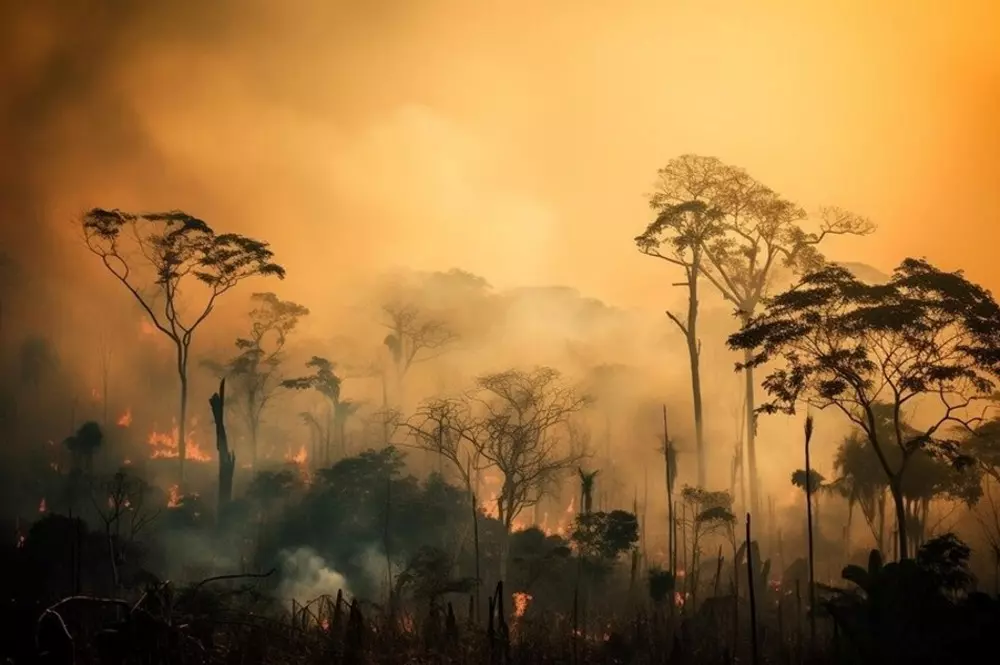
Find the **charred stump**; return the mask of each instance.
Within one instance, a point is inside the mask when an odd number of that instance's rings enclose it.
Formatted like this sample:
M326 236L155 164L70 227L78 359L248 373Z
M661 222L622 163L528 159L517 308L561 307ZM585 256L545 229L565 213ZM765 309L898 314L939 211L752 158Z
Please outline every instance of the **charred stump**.
M209 401L215 423L217 446L219 457L218 490L218 503L217 507L218 521L220 526L224 525L232 495L233 480L235 469L235 454L229 448L224 418L225 398L225 379L222 379L217 393L213 394Z

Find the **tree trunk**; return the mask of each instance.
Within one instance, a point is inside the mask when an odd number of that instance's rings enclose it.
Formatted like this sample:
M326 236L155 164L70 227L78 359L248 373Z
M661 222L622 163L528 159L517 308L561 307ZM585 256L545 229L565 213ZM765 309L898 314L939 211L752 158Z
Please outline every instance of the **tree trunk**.
M256 472L258 460L258 429L259 425L256 419L252 419L250 426L251 463L251 468Z
M703 409L700 370L700 346L697 334L698 309L699 305L697 279L700 268L700 251L696 247L691 266L686 268L688 293L688 310L685 324L668 312L669 316L684 334L688 350L690 370L696 442L698 487L706 488L707 464L704 438Z
M180 489L183 493L185 478L186 442L186 433L188 390L188 379L186 369L186 362L182 362L180 372L180 405L179 412L178 435L179 483Z
M906 519L906 510L901 485L901 478L895 477L890 482L890 488L895 508L897 524L898 556L899 560L908 559L909 548Z
M756 432L755 394L754 372L752 368L748 367L744 369L746 406L746 458L748 466L748 470L750 497L750 514L760 515L759 504L759 479L758 474L755 442ZM752 357L752 351L745 351L744 362L749 363ZM744 319L744 327L749 322ZM759 526L758 533L762 533Z
M225 398L225 379L221 380L218 393L213 394L209 401L216 427L217 450L219 456L217 514L218 523L221 528L225 523L229 505L232 499L232 489L235 466L235 455L229 448L224 418Z

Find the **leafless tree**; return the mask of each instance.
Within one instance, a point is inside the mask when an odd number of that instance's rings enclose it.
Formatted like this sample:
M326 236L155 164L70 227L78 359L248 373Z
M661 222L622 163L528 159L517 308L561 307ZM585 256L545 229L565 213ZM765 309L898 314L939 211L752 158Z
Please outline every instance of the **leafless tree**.
M581 410L590 400L561 382L560 374L554 369L542 367L530 371L512 370L481 376L477 382L480 389L472 398L478 406L482 433L476 440L478 454L504 477L497 501L498 516L509 532L515 520L524 509L539 501L541 488L556 475L576 466L580 457L568 449L566 437L559 434L560 427L564 429L570 417Z
M96 483L91 495L91 499L104 529L113 581L116 587L120 584L119 565L125 560L124 543L133 543L141 532L158 517L160 511L148 507L146 503L150 489L143 480L120 470L110 478Z
M482 425L470 408L470 401L465 399L432 399L421 404L413 415L400 425L414 447L439 455L439 459L447 461L454 469L470 496L474 496L478 490L479 472L485 468L480 450L482 446L481 438L484 432Z
M178 431L179 477L183 484L186 452L186 425L188 393L188 363L194 333L212 312L219 298L245 279L256 276L284 277L284 268L272 262L273 254L266 243L236 234L216 234L206 222L181 211L138 213L94 208L84 215L81 224L86 245L141 306L155 327L173 343L180 388ZM183 313L184 306L191 303L190 289L196 285L202 286L203 298L188 316Z
M403 382L413 364L428 361L443 355L459 337L446 322L433 316L416 305L398 300L392 300L382 305L382 325L390 331L383 342L389 353L395 373L397 396L397 407L402 407Z

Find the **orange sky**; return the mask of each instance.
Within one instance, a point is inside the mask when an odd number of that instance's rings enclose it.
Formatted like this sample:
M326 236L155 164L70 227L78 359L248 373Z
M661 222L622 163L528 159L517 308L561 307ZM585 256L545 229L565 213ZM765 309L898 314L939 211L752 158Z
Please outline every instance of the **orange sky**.
M225 229L254 234L270 240L290 271L287 289L314 304L347 285L352 276L399 264L423 268L465 267L500 286L558 281L617 303L656 306L663 300L664 266L639 256L631 240L649 218L644 198L658 166L684 151L713 155L746 168L763 181L805 205L838 204L870 216L881 226L876 237L832 245L837 256L890 268L906 255L922 255L1000 290L1000 273L994 267L1000 193L1000 5L989 1L709 2L493 2L441 1L362 3L246 1L202 7L188 1L111 23L114 60L94 85L102 87L52 116L51 148L46 154L46 214L59 221L88 205L184 208ZM37 19L17 51L28 67L61 38ZM111 160L89 148L98 132L110 135L117 155ZM115 99L115 115L93 109Z

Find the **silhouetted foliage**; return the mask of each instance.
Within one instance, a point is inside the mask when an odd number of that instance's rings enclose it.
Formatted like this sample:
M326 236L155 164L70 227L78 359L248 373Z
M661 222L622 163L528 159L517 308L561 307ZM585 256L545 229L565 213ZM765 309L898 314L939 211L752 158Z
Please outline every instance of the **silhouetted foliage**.
M754 352L744 367L754 367L778 358L783 365L769 374L763 383L772 400L761 407L761 411L793 413L800 401L818 408L836 408L865 433L888 480L896 509L900 555L908 555L906 514L902 487L910 460L920 449L966 466L969 462L945 427L952 424L971 427L982 420L978 413L969 414L969 408L991 397L996 376L1000 373L1000 308L988 292L966 280L960 273L945 273L922 261L908 259L898 267L889 283L876 285L864 284L843 267L828 266L803 278L798 285L768 301L766 310L729 339L730 347ZM930 425L907 435L903 430L902 407L920 397L936 398L938 415ZM893 423L891 439L883 440L877 409L879 404L888 404ZM893 446L902 454L895 466L885 452Z

